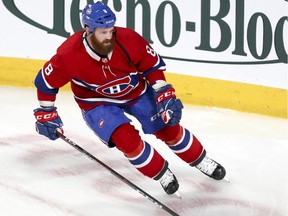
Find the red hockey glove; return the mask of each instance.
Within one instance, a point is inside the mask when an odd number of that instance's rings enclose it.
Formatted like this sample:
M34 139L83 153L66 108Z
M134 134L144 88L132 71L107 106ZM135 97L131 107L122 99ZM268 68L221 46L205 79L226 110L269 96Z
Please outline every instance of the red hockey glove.
M36 119L37 120L35 124L36 130L38 133L47 137L52 140L55 140L60 137L55 133L58 127L63 134L63 130L62 128L63 124L61 119L58 115L57 108L55 107L50 107L48 108L38 108L34 110L34 115Z
M176 97L174 88L169 84L166 85L154 91L156 92L154 93L157 106L158 112L161 116L164 122L169 125L175 125L179 123L181 119L183 106L182 102L178 99Z

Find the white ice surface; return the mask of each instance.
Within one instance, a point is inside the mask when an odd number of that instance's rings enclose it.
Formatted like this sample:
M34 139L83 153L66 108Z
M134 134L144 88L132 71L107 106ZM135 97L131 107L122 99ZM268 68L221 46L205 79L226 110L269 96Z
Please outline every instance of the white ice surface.
M184 110L182 124L197 136L204 146L211 157L225 166L230 182L220 181L215 181L205 176L195 169L190 167L175 156L164 144L157 140L153 136L141 134L143 138L155 147L170 163L170 167L177 177L179 181L182 199L166 195L158 182L149 179L141 175L125 158L116 148L109 149L88 129L70 92L59 92L57 102L58 111L64 123L65 135L119 173L168 207L182 216L287 216L288 196L288 163L288 120L213 108L186 106ZM62 140L51 141L37 134L34 128L34 122L33 109L38 107L35 89L0 86L0 93L1 104L0 109L1 128L0 133L0 216L88 216L159 216L170 215L162 209L121 181L90 159L70 146ZM139 125L135 121L135 126L139 129Z

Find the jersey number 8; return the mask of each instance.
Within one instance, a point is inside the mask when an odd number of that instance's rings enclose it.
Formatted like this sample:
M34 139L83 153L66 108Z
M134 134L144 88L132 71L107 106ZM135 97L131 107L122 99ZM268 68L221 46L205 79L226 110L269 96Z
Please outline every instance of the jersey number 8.
M48 76L53 72L53 68L51 63L50 62L47 66L46 68L45 66L44 73Z
M147 45L146 44L146 49L148 54L152 55L154 58L156 56L156 52L153 50L155 49L153 49Z

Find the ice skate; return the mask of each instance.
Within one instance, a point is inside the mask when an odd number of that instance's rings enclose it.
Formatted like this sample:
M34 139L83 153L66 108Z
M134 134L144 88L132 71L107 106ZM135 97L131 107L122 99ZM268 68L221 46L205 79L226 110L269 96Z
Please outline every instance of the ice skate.
M225 177L226 173L226 171L224 167L220 164L213 160L207 156L205 156L201 162L197 165L195 167L203 173L208 176L216 180L221 180Z
M159 180L161 185L166 193L169 195L173 194L178 190L179 186L178 182L175 176L170 170L169 167Z

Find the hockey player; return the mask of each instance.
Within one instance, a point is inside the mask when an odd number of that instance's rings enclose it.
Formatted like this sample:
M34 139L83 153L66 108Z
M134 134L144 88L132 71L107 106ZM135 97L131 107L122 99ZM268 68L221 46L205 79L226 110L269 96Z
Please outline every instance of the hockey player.
M164 74L165 64L162 59L143 37L131 29L115 26L116 19L115 15L108 6L99 1L85 7L82 12L82 21L84 30L76 33L68 38L57 50L56 54L44 65L37 75L34 82L37 89L37 96L41 107L34 110L36 119L36 129L38 133L47 137L52 140L57 139L56 129L62 129L63 124L54 105L59 88L70 82L75 99L81 109L84 119L88 125L103 142L109 147L116 147L121 151L134 167L147 177L158 180L167 194L174 194L180 188L176 177L168 167L168 163L150 144L143 140L125 113L132 115L140 122L144 133L154 135L168 145L173 152L184 161L215 180L222 180L226 173L224 167L207 156L204 147L190 131L179 124L183 106L181 102L176 96L175 91L171 84L166 83Z

